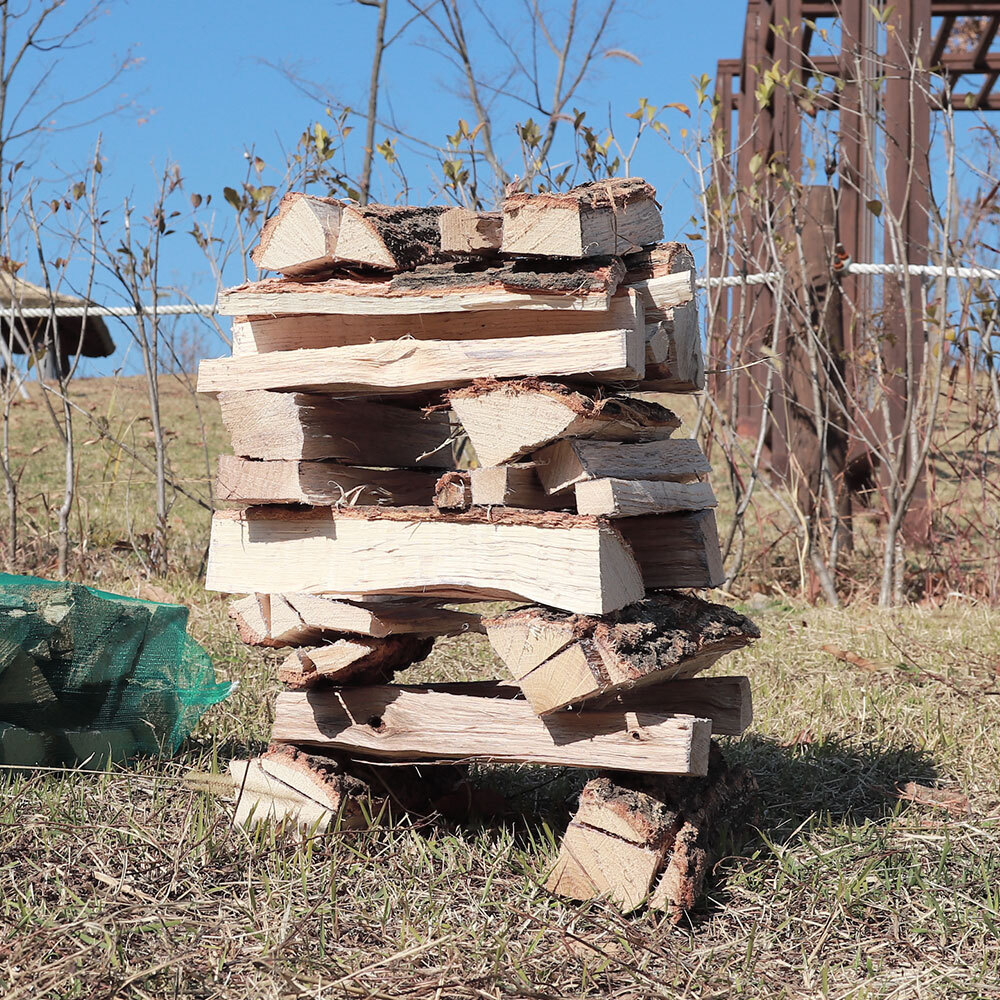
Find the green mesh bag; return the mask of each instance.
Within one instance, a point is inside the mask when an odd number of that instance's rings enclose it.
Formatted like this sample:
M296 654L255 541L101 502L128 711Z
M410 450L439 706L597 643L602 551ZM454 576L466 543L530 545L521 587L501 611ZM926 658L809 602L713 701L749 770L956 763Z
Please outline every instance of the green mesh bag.
M80 585L0 573L0 764L70 766L83 763L100 766L141 754L174 754L206 709L228 696L234 685L216 682L210 658L201 646L187 635L188 608L177 605L156 603L103 592Z

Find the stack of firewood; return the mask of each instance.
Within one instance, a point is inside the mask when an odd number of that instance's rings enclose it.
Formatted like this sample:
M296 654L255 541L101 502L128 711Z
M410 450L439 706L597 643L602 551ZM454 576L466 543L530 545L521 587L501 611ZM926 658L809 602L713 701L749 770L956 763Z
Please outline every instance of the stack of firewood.
M207 586L246 595L230 607L245 643L292 649L280 668L271 751L260 759L234 764L242 819L292 815L305 822L360 823L358 767L376 762L502 761L596 769L610 773L587 784L548 883L554 891L580 899L603 893L629 908L647 899L678 912L697 888L699 839L723 792L740 794L743 780L710 754L712 736L741 734L751 719L749 685L744 677L693 678L727 652L746 646L759 633L743 616L676 590L716 587L724 580L705 456L694 440L672 437L681 421L647 393L699 391L704 377L690 252L680 244L666 243L653 189L639 179L592 183L563 194L513 195L500 213L348 204L294 193L283 200L252 256L259 266L283 275L223 292L219 311L234 317L232 357L202 362L198 389L217 395L235 454L220 459L217 497L229 506L214 517ZM410 686L391 684L395 674L427 656L436 637L483 630L511 676L502 682ZM498 600L534 602L487 619L446 605Z

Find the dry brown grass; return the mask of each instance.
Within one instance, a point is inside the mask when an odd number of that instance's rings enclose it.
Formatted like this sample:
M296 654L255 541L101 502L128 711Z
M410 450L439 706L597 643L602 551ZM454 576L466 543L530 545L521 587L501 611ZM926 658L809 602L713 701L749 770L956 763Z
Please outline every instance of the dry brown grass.
M838 612L759 595L745 606L765 635L753 649L730 657L716 672L747 672L755 683L756 723L743 739L727 741L727 753L753 769L762 789L759 827L728 843L703 903L684 926L673 928L653 913L624 918L603 902L566 904L541 887L582 774L525 768L478 768L475 780L501 789L511 809L502 819L458 825L413 819L351 835L332 833L295 843L269 828L250 834L233 827L231 803L183 787L188 769L223 770L230 756L254 752L268 739L275 654L247 649L237 642L221 596L205 593L190 571L200 559L205 527L201 513L178 505L191 542L177 544L178 570L159 584L192 607L191 631L212 653L219 675L242 682L231 699L210 711L178 758L116 772L0 776L0 995L9 998L200 998L370 997L485 998L645 997L873 998L1000 997L1000 790L999 785L1000 613L955 599L936 611L914 607L887 614L862 605ZM149 510L147 484L80 466L91 525L113 541L127 526L139 534ZM481 638L443 640L413 680L493 676L500 669ZM145 579L137 558L104 548L77 553L79 575L121 592L139 593ZM964 793L969 810L955 813L898 799L897 786L911 780ZM195 462L200 441L176 399L175 471ZM867 668L844 663L823 650L827 644L871 661ZM37 504L50 469L24 479ZM141 410L141 397L121 394L121 408ZM209 425L214 448L222 442L217 425Z

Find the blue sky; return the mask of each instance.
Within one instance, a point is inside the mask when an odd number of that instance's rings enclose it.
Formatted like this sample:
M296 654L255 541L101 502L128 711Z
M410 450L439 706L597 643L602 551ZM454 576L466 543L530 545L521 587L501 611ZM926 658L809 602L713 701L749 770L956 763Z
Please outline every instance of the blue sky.
M102 134L103 171L101 201L114 221L126 196L141 210L150 204L165 161L179 163L187 192L212 193L219 227L230 226L232 213L221 198L224 186L238 186L247 166L243 151L250 145L269 165L281 162L310 122L324 119L323 105L306 95L269 63L292 66L301 76L324 85L335 101L365 107L376 10L345 0L302 0L293 4L215 0L113 0L87 35L90 44L66 55L53 71L49 88L54 95L71 93L81 80L95 82L130 51L139 61L86 108L92 112L121 102L127 110L74 130L50 135L30 151L25 171L38 179L40 193L57 192L89 160L98 134ZM622 130L633 127L623 116L644 96L653 104L693 103L692 76L714 73L716 59L740 54L744 0L703 0L699 3L624 1L604 48L623 48L639 59L603 58L575 102L603 132L610 114ZM431 46L430 30L416 23L387 51L382 70L382 104L409 133L439 143L463 115L475 125L475 116L455 91L459 75ZM631 173L647 177L660 191L668 236L683 234L693 209L687 164L655 134L641 144ZM216 285L200 251L181 228L164 245L162 282L181 285L199 300L211 300ZM468 39L488 78L497 80L508 56L480 24ZM519 3L487 0L487 11L504 20L522 56L527 37ZM427 164L403 151L415 201L430 201ZM530 114L512 102L501 103L496 112L501 141L514 148L513 124ZM375 175L374 197L395 195L394 179L383 170ZM405 0L390 0L389 33L397 28L408 8ZM118 299L113 283L99 280L94 299ZM688 122L679 111L664 116L675 137ZM110 370L105 362L88 364L85 373ZM56 117L57 125L71 122L79 110ZM568 8L568 0L548 5L556 12ZM269 167L260 181L277 183ZM231 266L226 280L239 281L238 271ZM594 10L600 3L581 0L581 7ZM37 280L30 265L23 273Z

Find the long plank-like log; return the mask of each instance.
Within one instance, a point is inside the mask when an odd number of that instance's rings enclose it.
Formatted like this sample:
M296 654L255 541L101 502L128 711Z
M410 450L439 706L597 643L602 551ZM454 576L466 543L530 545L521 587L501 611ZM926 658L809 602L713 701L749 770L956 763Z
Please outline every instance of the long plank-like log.
M532 457L536 465L540 481L550 495L563 492L584 481L599 479L658 481L685 483L692 482L711 472L711 466L697 441L688 437L667 440L627 443L582 439L562 439L536 452Z
M475 508L463 514L443 514L431 508L342 508L298 511L276 508L219 511L214 515L206 587L227 592L311 592L353 596L401 594L470 600L524 599L584 613L602 614L640 599L645 588L633 554L618 532L600 519L560 513ZM669 560L686 566L679 579L694 578L693 567L705 561L703 553L670 553ZM705 543L689 530L685 540L703 548ZM676 586L708 586L704 571L698 583L680 583ZM669 568L658 568L659 575L669 575Z
M558 384L523 379L506 382L485 380L449 394L452 407L470 439L480 464L484 466L500 465L536 450L557 439L582 437L618 441L640 441L668 438L681 422L670 410L657 404L621 396L611 396L596 400Z
M290 503L323 506L388 504L393 506L426 505L433 500L436 478L436 473L412 470L356 468L329 461L262 461L224 455L219 458L215 498L221 502L247 504Z
M234 452L245 458L273 460L302 460L335 459L357 466L446 469L454 466L451 446L452 429L448 414L439 412L423 415L418 411L366 401L342 401L319 395L256 390L224 392L218 396L223 422L231 438Z
M447 210L443 207L390 206L373 204L362 206L333 199L292 192L282 198L278 210L264 225L259 243L251 253L251 259L262 269L298 276L321 272L346 263L390 271L404 270L429 261L439 253L439 218Z
M542 315L532 310L451 312L376 316L327 314L238 318L232 323L232 355L237 356L282 351L334 347L402 339L429 340L470 340L533 337L629 328L642 329L646 327L642 302L637 292L624 288L611 299L608 311L580 310L556 310ZM665 350L662 358L655 353L651 360L656 364L667 359Z
M380 316L479 310L607 310L625 271L620 258L565 263L506 261L495 263L428 264L387 280L338 278L307 282L290 279L272 279L243 285L220 292L217 310L223 316L260 316L312 313ZM652 302L652 295L645 286L641 293Z
M303 594L252 594L229 603L229 615L235 620L241 640L250 645L275 647L314 645L346 633L376 637L404 634L427 636L441 636L484 631L479 615L440 607L424 601L400 598L362 603L335 600L321 595Z
M503 231L502 248L505 253L579 258L632 252L663 238L663 226L653 187L640 178L613 178L581 185L566 192L537 194L519 193L508 196L503 203Z
M301 390L343 393L406 392L458 386L476 379L535 376L575 376L585 373L589 381L615 381L642 378L645 368L644 330L626 329L548 336L470 341L424 341L402 340L204 360L199 364L198 391L211 393L238 389Z
M277 698L272 738L275 742L330 748L395 760L475 760L545 764L669 774L703 775L707 769L711 727L710 720L658 711L613 709L563 714L542 721L523 700L409 687L382 686L282 693Z
M711 484L707 482L681 483L665 481L647 481L606 478L582 481L575 486L576 508L578 513L620 518L656 513L670 513L702 510L718 506Z
M745 647L760 635L752 621L727 608L680 594L657 594L602 618L572 615L537 606L517 609L484 622L490 642L539 715L611 696L637 687L677 683L676 678L688 678L706 669L727 653ZM750 723L751 713L748 688L724 693L745 708L742 729Z

